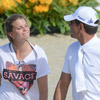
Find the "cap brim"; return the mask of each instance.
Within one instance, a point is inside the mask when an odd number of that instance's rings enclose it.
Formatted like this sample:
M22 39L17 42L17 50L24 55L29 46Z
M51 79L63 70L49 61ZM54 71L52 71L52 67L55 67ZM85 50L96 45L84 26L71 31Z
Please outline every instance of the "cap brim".
M72 15L65 15L64 18L65 21L71 21L75 19Z

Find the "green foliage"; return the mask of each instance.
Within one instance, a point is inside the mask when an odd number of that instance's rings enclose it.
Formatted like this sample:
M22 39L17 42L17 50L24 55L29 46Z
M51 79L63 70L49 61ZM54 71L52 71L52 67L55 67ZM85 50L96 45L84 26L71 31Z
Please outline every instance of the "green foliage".
M70 29L68 23L63 19L64 15L68 14L72 14L79 6L92 6L94 9L95 7L98 3L97 4L96 0L79 0L77 5L73 5L71 2L67 2L66 0L66 5L68 6L65 6L59 3L60 0L53 0L53 1L50 5L49 11L47 12L37 13L33 13L33 8L36 4L35 3L29 6L31 7L27 8L25 5L25 3L29 0L23 0L23 2L22 3L18 3L16 2L17 7L13 8L15 11L16 12L12 11L6 9L4 13L0 15L0 37L3 38L5 37L4 26L5 19L14 13L25 15L27 19L30 26L31 31L31 35L34 35L39 34L43 35L47 33L51 34L52 33L59 33L68 35L70 33ZM65 1L63 0L62 0L63 2ZM98 12L100 15L99 11Z
M4 16L0 16L0 38L4 38L5 37L4 26L4 20L5 22Z

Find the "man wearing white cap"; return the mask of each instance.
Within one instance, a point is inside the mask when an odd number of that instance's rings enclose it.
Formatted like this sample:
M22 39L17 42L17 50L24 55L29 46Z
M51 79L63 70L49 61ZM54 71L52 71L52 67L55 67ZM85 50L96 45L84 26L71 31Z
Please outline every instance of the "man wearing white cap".
M65 57L65 61L63 67L61 76L56 88L54 96L54 100L65 100L70 82L72 79L72 88L73 100L100 100L100 40L96 35L97 30L98 28L99 18L97 12L91 7L81 6L83 7L79 7L72 15L65 15L64 18L65 21L70 21L70 25L69 23L71 33L71 37L76 38L78 41L75 42L70 45L66 53Z

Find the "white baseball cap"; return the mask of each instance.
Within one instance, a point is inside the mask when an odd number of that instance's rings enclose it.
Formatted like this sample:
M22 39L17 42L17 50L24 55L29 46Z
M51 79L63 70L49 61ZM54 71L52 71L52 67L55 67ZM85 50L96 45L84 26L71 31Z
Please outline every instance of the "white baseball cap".
M81 6L83 7L79 7L73 14L69 15L65 15L64 18L65 21L71 21L76 19L82 22L91 26L97 26L99 25L94 23L98 20L99 20L99 17L96 11L91 7Z

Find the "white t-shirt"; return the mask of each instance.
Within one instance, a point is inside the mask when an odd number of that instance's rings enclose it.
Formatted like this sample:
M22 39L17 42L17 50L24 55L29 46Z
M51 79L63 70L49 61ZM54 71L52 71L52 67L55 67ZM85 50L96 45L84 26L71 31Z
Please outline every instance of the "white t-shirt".
M72 88L73 100L100 100L100 39L95 35L93 38L83 45L81 46L81 44L77 41L70 45L65 56L65 62L63 68L63 72L66 73L71 74L72 82ZM78 50L80 46L82 47L84 51L83 59L83 63L84 69L85 79L87 90L88 91L76 92L75 77L75 67L77 60L77 58Z
M37 79L48 74L49 72L49 68L47 58L45 54L44 50L37 45L35 45L33 46L30 42L30 44L33 48L32 52L26 57L25 58L24 60L20 62L16 57L13 47L11 43L11 49L10 51L9 44L9 43L1 47L0 48L0 72L2 75L0 90L0 100L39 100L39 92L38 88Z

